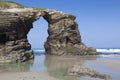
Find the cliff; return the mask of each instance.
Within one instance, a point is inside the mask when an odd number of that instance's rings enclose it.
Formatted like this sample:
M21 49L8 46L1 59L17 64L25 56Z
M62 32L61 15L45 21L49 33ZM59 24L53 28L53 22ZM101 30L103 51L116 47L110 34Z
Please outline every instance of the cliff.
M70 14L67 14L57 11L45 9L46 10L39 10L31 8L12 8L10 9L0 9L0 62L22 62L33 58L33 53L31 49L31 45L29 43L27 39L27 35L31 28L33 28L33 22L37 20L41 17L43 17L48 23L48 33L49 35L46 42L45 43L45 50L47 54L58 55L82 55L91 54L95 54L96 50L93 48L89 48L85 46L81 39L80 33L78 29L78 25L75 20L76 17Z

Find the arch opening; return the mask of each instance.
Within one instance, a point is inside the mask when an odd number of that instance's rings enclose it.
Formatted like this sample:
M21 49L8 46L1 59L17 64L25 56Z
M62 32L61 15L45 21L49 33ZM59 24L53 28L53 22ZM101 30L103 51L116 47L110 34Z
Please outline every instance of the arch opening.
M44 50L44 45L46 41L48 36L48 31L47 33L48 29L48 23L43 17L39 17L41 18L39 19L33 23L33 28L31 29L27 35L28 36L28 40L31 45L31 48L34 50L39 50L37 49L41 50Z

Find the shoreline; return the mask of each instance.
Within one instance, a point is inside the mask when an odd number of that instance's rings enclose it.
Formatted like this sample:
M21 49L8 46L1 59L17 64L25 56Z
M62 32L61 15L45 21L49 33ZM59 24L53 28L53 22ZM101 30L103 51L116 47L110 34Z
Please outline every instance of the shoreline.
M120 60L118 60L112 59L112 60L107 57L100 57L101 58L100 60L96 58L100 58L99 57L99 55L93 56L89 55L83 56L56 56L52 55L54 56L44 55L45 56L40 55L37 55L38 57L36 59L37 63L37 67L41 68L43 68L43 66L47 68L47 70L45 71L29 71L30 67L24 69L22 69L27 71L19 71L13 72L15 71L6 72L8 71L2 72L0 72L0 80L41 80L39 79L46 80L61 80L60 76L61 77L65 77L64 76L58 75L57 74L58 73L67 68L66 66L68 66L68 68L73 65L76 64L82 65L97 71L98 72L100 71L101 74L106 74L104 72L105 69L107 73L107 75L112 75L113 80L118 80L118 79L120 75L119 72L120 72ZM79 79L81 80L82 80L82 79L80 79L82 77L83 79L83 80L89 80L87 78L85 79L83 78L86 76L81 76ZM25 65L22 65L22 67L25 67ZM104 58L105 58L108 60L104 60ZM87 63L89 65L84 65ZM8 64L7 66L10 68L10 67ZM59 71L56 73L57 69ZM110 68L107 70L106 69L106 68ZM116 76L116 74L119 75L119 76ZM39 61L43 61L42 63ZM100 70L102 70L102 73L101 72ZM38 65L39 63L40 65L40 66ZM36 68L36 66L33 67ZM108 71L109 69L110 71L110 72ZM94 80L96 80L95 77ZM115 73L114 75L112 74ZM64 80L66 79L61 79ZM43 60L42 58L43 56ZM36 65L35 63L34 65ZM117 71L118 73L116 73ZM39 57L40 56L42 57ZM45 61L47 62L44 62ZM41 66L42 64L42 67Z

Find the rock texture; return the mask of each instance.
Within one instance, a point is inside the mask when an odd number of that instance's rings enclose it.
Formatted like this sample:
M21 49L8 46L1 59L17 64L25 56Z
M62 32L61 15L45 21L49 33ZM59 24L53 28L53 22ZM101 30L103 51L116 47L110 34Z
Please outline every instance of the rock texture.
M94 54L96 53L96 49L92 48L89 48L84 45L84 43L82 43L81 37L80 33L78 29L78 25L75 20L76 17L72 15L68 14L65 14L61 12L52 11L48 11L43 17L46 19L49 25L48 28L48 33L49 35L45 44L45 48L47 53L55 55L72 55L70 54L75 55L79 55Z
M71 68L69 70L68 68L68 73L66 74L73 76L88 76L102 79L106 80L110 80L110 76L105 74L99 74L101 73L97 72L96 71L91 69L84 66L78 65L79 64L75 65Z
M31 28L33 28L33 22L40 18L42 16L48 23L48 33L49 35L45 44L45 49L47 54L60 55L80 55L93 54L97 53L95 49L86 47L82 42L79 30L78 29L78 25L75 20L75 16L52 10L37 10L30 8L13 8L11 9L1 9L0 12L0 57L1 55L0 61L3 62L22 62L33 58L32 49L31 51L31 46L28 41L27 39L27 35Z
M27 34L32 24L33 23L29 21L31 21L30 17L28 17L28 11L27 13L27 17L25 14L26 12L18 13L16 12L12 13L8 11L8 12L1 11L0 14L0 60L2 63L9 62L22 62L33 58L32 49L31 51L31 46L28 42L27 38ZM31 24L29 24L30 22Z

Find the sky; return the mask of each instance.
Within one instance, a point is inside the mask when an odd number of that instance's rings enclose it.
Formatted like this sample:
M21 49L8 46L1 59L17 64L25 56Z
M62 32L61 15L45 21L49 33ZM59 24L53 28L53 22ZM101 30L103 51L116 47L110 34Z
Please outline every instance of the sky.
M76 16L76 20L79 26L80 33L82 37L82 41L89 47L102 48L120 48L120 0L50 0L52 1L48 0L12 0L26 6L31 7L45 8L57 10L67 13L72 14ZM44 42L45 42L48 35L47 31L48 27L48 23L41 17L38 21L34 22L34 28L32 29L31 30L28 35L28 39L33 48L43 48Z

